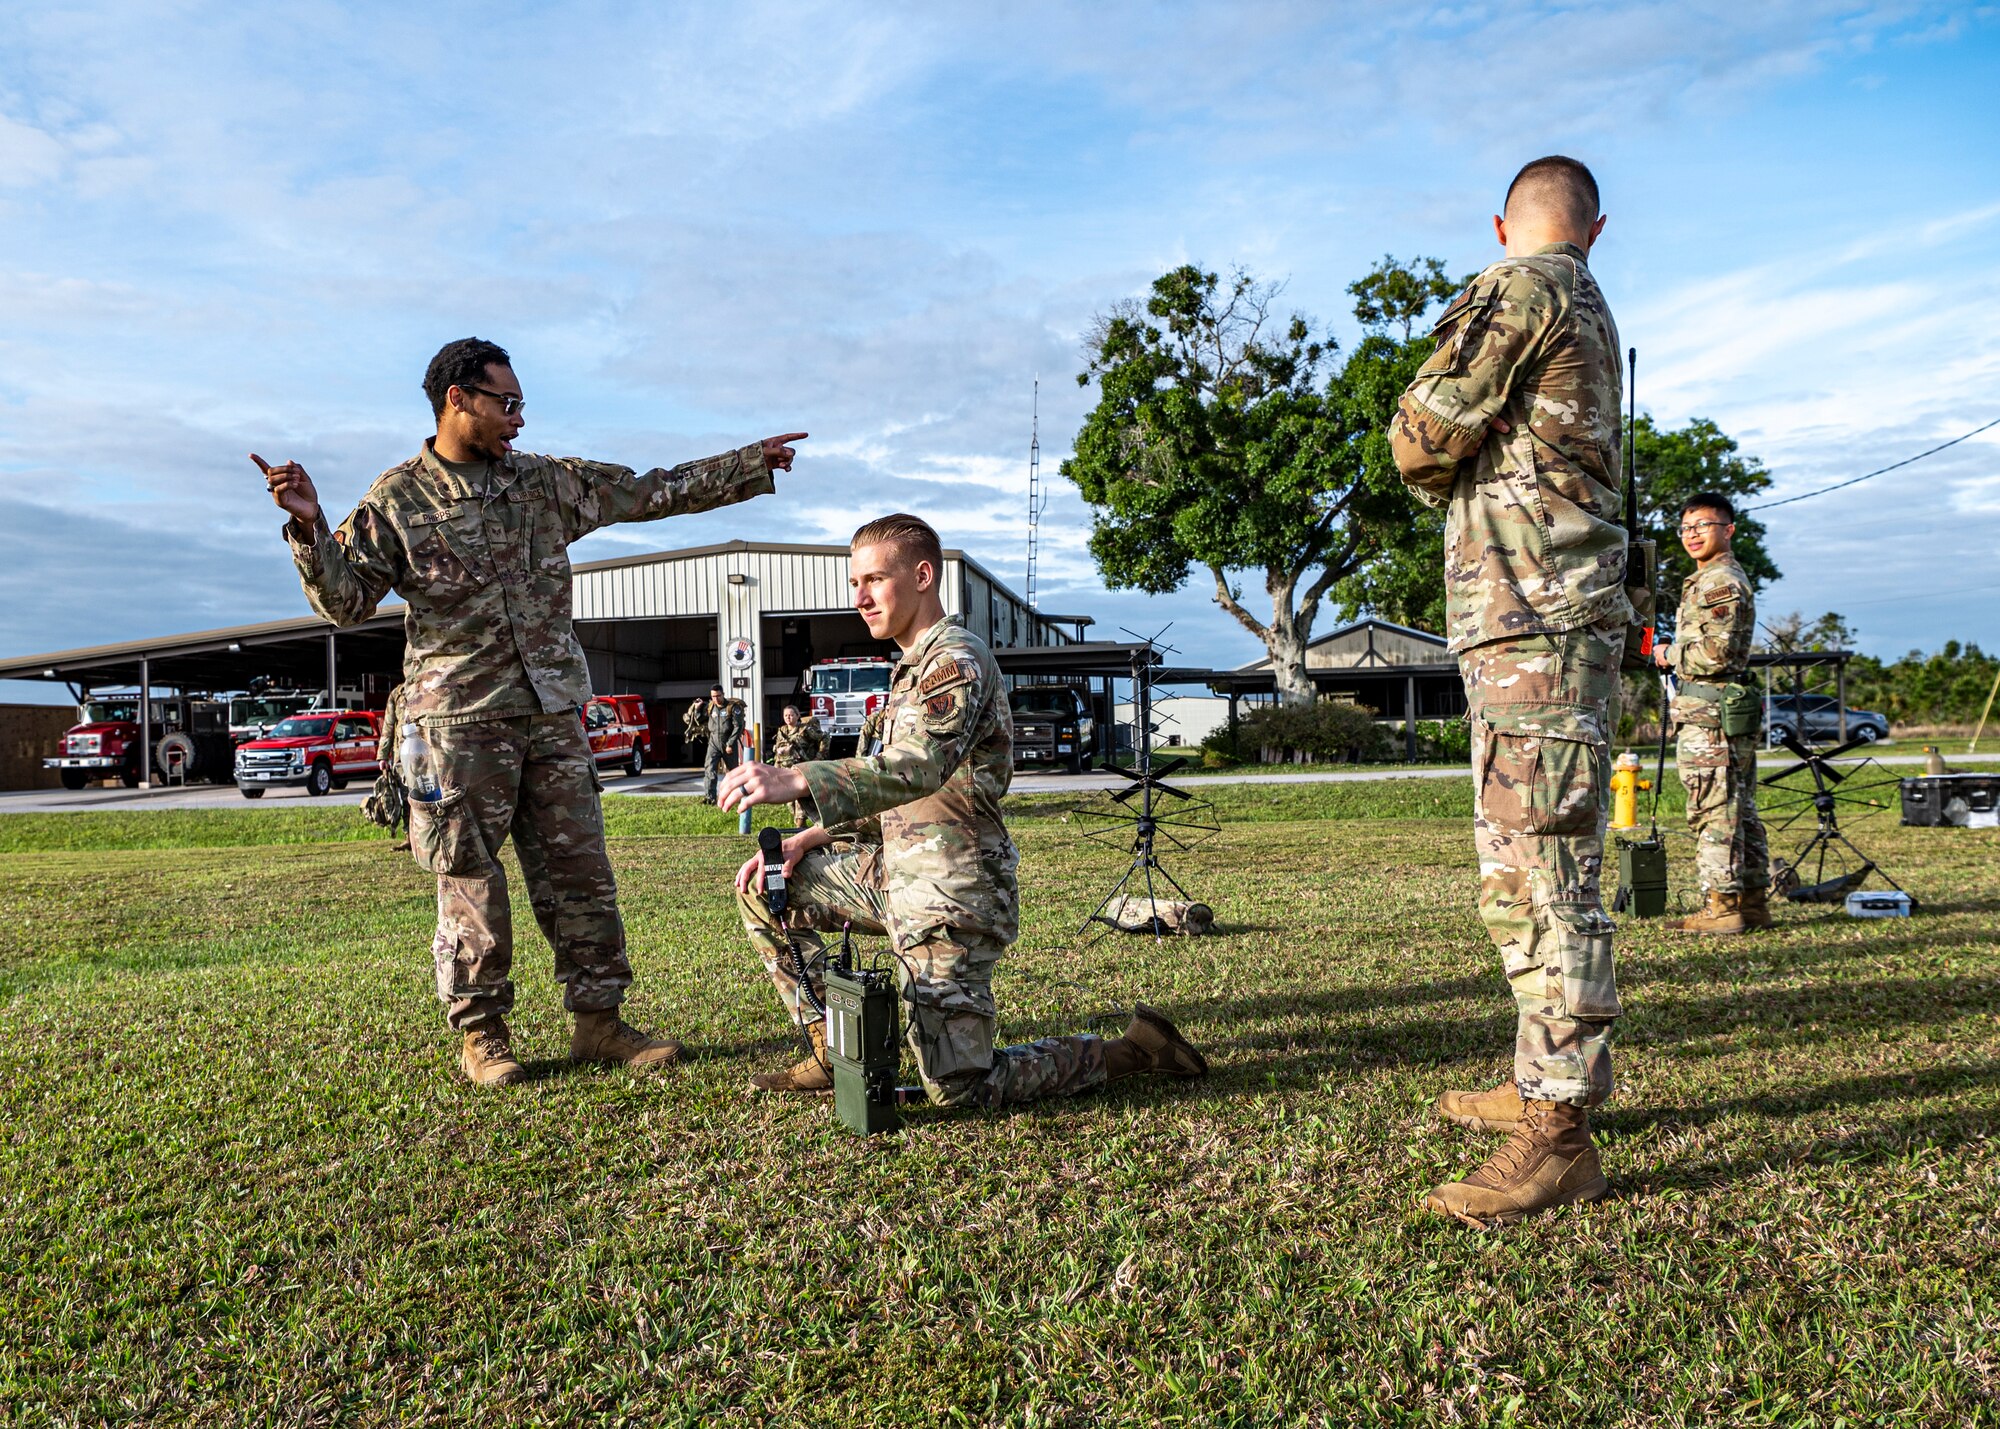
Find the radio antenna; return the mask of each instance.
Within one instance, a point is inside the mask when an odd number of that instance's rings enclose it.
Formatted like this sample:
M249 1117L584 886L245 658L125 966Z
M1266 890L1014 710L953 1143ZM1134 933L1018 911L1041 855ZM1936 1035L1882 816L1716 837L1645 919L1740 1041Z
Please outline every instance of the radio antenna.
M1039 379L1037 373L1033 389L1029 470L1027 551L1024 596L1029 610L1037 609L1037 572L1039 520L1047 502L1047 493L1040 477L1040 455L1038 427Z

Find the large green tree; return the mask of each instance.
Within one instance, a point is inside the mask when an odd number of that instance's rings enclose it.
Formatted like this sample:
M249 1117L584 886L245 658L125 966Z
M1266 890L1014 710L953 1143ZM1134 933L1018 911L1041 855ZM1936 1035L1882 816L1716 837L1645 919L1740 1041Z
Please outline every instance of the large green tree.
M1418 300L1429 271L1376 294L1376 327L1344 364L1333 363L1337 345L1302 316L1274 314L1278 289L1238 269L1226 279L1186 264L1157 279L1146 299L1117 305L1099 319L1088 344L1081 385L1097 384L1100 396L1061 469L1094 510L1090 548L1108 585L1160 594L1179 589L1199 566L1214 582L1215 600L1266 646L1282 700L1302 704L1315 696L1304 658L1319 609L1335 586L1377 563L1397 559L1422 509L1401 486L1384 433L1403 386L1428 349L1428 340L1401 341L1381 330L1392 322L1413 323L1433 298ZM1246 605L1236 572L1260 575L1271 613L1263 618Z

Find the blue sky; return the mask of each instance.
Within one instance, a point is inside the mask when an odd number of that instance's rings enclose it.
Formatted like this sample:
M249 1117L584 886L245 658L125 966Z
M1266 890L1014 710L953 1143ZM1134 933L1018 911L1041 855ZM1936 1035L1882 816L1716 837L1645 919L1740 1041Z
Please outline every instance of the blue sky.
M0 653L19 654L306 612L248 450L303 460L339 513L426 432L421 369L442 340L474 332L509 346L530 399L524 447L652 466L796 427L814 434L781 494L733 511L593 535L578 560L729 538L840 540L865 516L914 508L1004 576L1021 575L1031 381L1041 375L1044 470L1052 477L1090 398L1073 383L1091 316L1187 259L1286 280L1285 301L1354 338L1344 287L1382 254L1432 254L1467 272L1495 257L1488 218L1521 161L1557 150L1594 165L1611 219L1592 262L1641 361L1640 405L1669 425L1711 416L1772 468L1780 497L1855 475L2000 416L2000 8L1962 5L1605 4L687 5L634 19L623 5L72 5L10 19L0 81ZM1763 609L1844 612L1877 654L1968 638L2000 646L2000 429L1900 473L1771 514L1781 580ZM1103 591L1085 551L1088 513L1059 479L1045 522L1044 608L1096 612L1104 629L1164 624L1189 661L1233 665L1262 652L1196 585L1168 600ZM0 698L48 698L59 690L15 683Z

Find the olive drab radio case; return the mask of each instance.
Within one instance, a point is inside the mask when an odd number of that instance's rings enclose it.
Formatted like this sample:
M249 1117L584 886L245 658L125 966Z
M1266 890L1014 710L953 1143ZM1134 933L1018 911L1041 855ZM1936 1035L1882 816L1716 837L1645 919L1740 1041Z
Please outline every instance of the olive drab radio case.
M897 1082L901 1045L897 986L890 973L835 966L827 970L823 994L826 1011L826 1048L833 1080L836 1118L862 1136L894 1131L900 1126Z

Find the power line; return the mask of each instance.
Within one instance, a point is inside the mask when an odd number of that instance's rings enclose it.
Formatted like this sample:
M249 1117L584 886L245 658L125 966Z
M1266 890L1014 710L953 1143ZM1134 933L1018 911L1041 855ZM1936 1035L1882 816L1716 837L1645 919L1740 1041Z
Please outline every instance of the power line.
M1996 418L1969 432L1905 459L1843 482L1788 498L1741 508L1746 512L1773 508L1839 490L1908 465L1956 445L2000 424L2000 418Z

